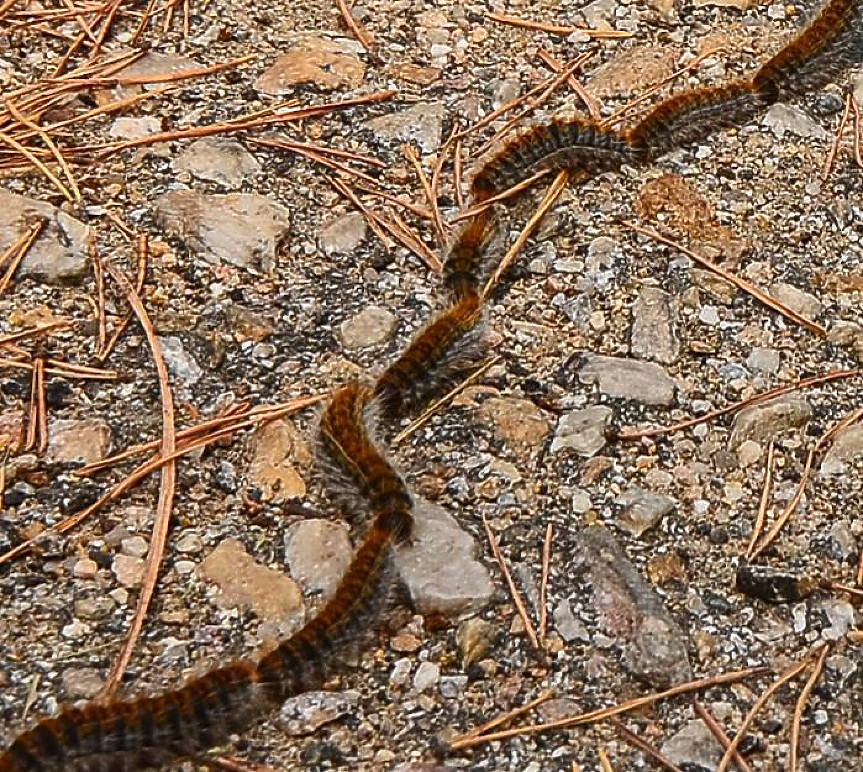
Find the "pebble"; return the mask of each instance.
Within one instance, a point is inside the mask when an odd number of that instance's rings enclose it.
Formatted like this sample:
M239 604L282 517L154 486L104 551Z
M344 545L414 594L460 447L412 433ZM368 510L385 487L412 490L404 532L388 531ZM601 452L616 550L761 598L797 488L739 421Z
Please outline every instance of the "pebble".
M121 554L133 557L140 558L144 557L147 553L149 549L149 544L142 536L135 536L124 539L121 543Z
M770 294L773 298L799 314L812 320L820 316L823 308L822 303L814 296L786 283L776 282L771 285Z
M304 609L302 594L297 584L284 573L257 563L237 540L227 539L217 546L199 565L198 574L203 580L215 584L219 591L215 599L221 608L238 608L243 611L251 611L262 621L277 624L284 633L295 630L303 623Z
M521 457L530 456L542 448L551 430L551 423L546 413L529 400L507 397L493 397L484 401L477 412L480 420L491 425L496 437L504 442L506 446Z
M858 360L863 364L863 325L844 320L838 320L832 324L828 332L827 338L829 342L839 346L848 347L851 349Z
M142 584L145 567L145 561L138 557L122 554L118 554L114 556L112 563L112 570L119 583L124 586L134 588L138 587Z
M728 449L735 452L747 439L766 446L771 439L776 440L787 435L792 429L799 428L806 424L811 417L812 411L810 404L804 398L794 395L787 395L741 410L734 419Z
M603 526L590 526L579 534L573 567L586 574L592 591L594 604L599 614L602 633L616 639L623 647L623 663L631 673L647 681L656 688L666 688L672 684L691 680L691 671L687 650L687 636L674 622L657 593L641 576L611 532Z
M797 107L783 102L778 102L770 107L762 119L762 124L770 129L777 138L781 140L788 133L801 137L814 139L820 141L830 140L831 136L823 127L804 111Z
M695 720L687 723L661 746L661 752L673 763L682 768L691 768L695 770L715 770L722 759L723 751L711 730L701 720Z
M81 579L93 579L97 575L98 569L98 564L94 561L88 558L76 560L72 573L74 577Z
M855 611L853 606L845 600L829 599L822 602L822 607L831 626L822 631L822 637L829 641L836 641L845 637L855 624Z
M644 404L669 406L673 402L676 388L675 382L659 364L618 357L589 354L584 357L585 364L579 370L579 378L582 383L589 384L597 383L601 393L610 397L628 399Z
M555 607L553 611L553 617L555 628L565 642L569 643L575 640L586 641L590 641L590 636L589 632L583 623L573 615L571 606L568 599L562 599Z
M341 254L349 254L358 248L367 236L368 228L366 218L360 213L352 212L335 219L323 227L319 234L320 245L326 255Z
M10 193L0 189L0 255L23 235L37 218L43 218L46 222L41 233L25 255L16 273L17 278L31 278L53 284L79 281L86 275L89 266L88 243L91 231L89 227L60 209L38 200Z
M180 535L176 542L175 546L177 551L183 554L196 554L202 550L202 541L200 536L193 532L188 532Z
M74 601L73 606L73 613L75 617L92 620L103 619L113 612L115 604L110 597L101 596L92 598L80 598Z
M355 351L383 344L391 338L395 329L396 317L386 308L372 305L367 307L353 317L342 322L339 328L340 337L342 344L346 349Z
M101 691L105 682L100 672L92 668L69 668L63 672L62 677L63 688L65 693L70 700L77 700L82 699L89 700L97 696Z
M353 552L349 536L349 528L344 524L321 519L309 519L296 524L289 529L285 540L286 544L285 555L292 576L303 588L304 592L308 594L319 593L323 601L329 599L335 591L352 558Z
M863 426L858 425L849 427L835 437L820 466L820 473L826 475L834 475L843 474L849 471L849 467L859 459L863 458Z
M251 457L247 474L247 483L260 491L265 500L279 503L304 496L307 490L306 484L296 466L307 466L311 463L312 455L308 442L304 435L298 431L289 419L280 419L268 423L257 429L251 439Z
M368 121L364 125L379 136L387 140L405 142L416 142L424 154L434 153L440 146L445 108L442 102L421 102L407 109L386 114Z
M412 670L412 660L408 658L403 658L398 660L393 664L393 668L390 675L390 684L397 688L401 688L407 685L410 679L410 674Z
M640 536L648 530L658 524L663 517L673 511L677 505L676 500L667 496L655 493L636 486L631 486L619 497L617 503L622 509L614 521L620 528L636 536Z
M780 364L780 355L778 351L773 349L757 347L752 350L747 358L746 362L749 369L767 374L775 374L779 368Z
M193 386L198 383L205 373L192 354L187 351L181 338L173 336L160 336L159 339L165 364L171 375L178 381L188 387Z
M133 117L125 117L117 117L113 122L109 131L109 136L114 139L126 140L143 138L161 132L163 128L161 119L153 116Z
M224 137L208 137L196 141L187 146L173 162L172 167L175 172L187 172L199 179L216 183L227 189L237 189L248 178L260 172L261 165L253 155L238 141Z
M365 67L358 55L357 43L345 38L333 39L309 36L300 39L256 80L255 87L261 92L270 96L278 96L293 93L297 85L310 83L325 91L342 88L355 89L362 83L365 75Z
M284 702L276 718L276 725L289 736L304 736L312 733L322 726L356 711L359 703L359 693L354 691L333 692L329 691L311 691L289 699Z
M612 415L612 411L608 408L602 406L567 412L560 417L551 446L551 452L555 453L568 448L585 457L593 456L603 448L606 442L605 435L607 424Z
M737 455L740 466L744 468L757 464L761 459L763 455L763 449L761 445L751 440L745 440L737 449Z
M420 497L415 497L415 524L410 545L401 546L396 555L396 567L409 592L415 609L425 615L436 613L453 616L481 609L491 600L494 588L488 569L477 558L477 545L473 537L462 529L454 518L444 509Z
M472 617L464 621L459 625L456 635L456 642L459 648L463 667L467 668L471 664L480 660L485 657L491 646L491 638L494 628L490 622L476 617Z
M216 266L226 263L251 271L269 273L274 269L279 245L288 237L290 225L290 210L268 197L257 194L234 193L228 194L207 194L189 190L177 190L164 194L155 200L154 215L157 222L168 234L184 242L189 250Z
M639 93L669 77L675 71L679 52L676 46L644 45L634 47L615 56L605 64L596 68L585 86L590 94L599 99L610 97L620 98ZM587 8L582 13L588 13Z
M428 661L421 662L414 675L413 682L414 690L419 693L430 691L437 685L440 677L440 667L435 663Z
M667 364L675 362L679 356L680 344L675 331L675 320L669 294L655 287L646 286L641 289L633 307L633 322L631 334L631 353L637 357Z
M443 697L449 699L456 699L462 697L465 689L468 683L468 677L463 675L445 676L440 679L440 692Z

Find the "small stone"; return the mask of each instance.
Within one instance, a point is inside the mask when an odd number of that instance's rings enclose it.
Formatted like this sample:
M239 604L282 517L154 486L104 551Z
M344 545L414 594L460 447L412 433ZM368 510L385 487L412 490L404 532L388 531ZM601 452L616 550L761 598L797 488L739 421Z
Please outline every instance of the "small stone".
M654 493L636 486L632 486L618 498L618 504L622 509L615 521L619 527L636 536L640 536L645 532L659 523L661 518L673 511L678 504L675 500L667 496Z
M553 610L553 619L555 624L555 628L563 640L568 643L575 640L590 641L590 635L586 627L580 620L575 618L572 612L571 605L567 599L562 599Z
M445 112L444 105L438 101L429 103L419 103L405 110L386 114L366 122L365 126L384 139L403 142L417 142L424 154L433 153L440 147L443 121Z
M4 253L11 245L27 232L33 223L40 217L46 221L41 233L27 252L17 270L16 278L30 278L54 284L81 280L86 273L89 265L88 251L89 227L60 209L38 200L16 195L0 189L0 254Z
M261 491L266 500L276 503L281 503L293 498L300 498L306 494L306 484L295 466L308 466L311 462L311 451L305 437L297 430L289 419L281 419L265 424L256 430L252 438L252 455L247 476L249 484Z
M462 697L468 682L468 676L460 675L462 676L448 676L440 678L440 692L443 697L449 699L457 699Z
M719 324L720 320L717 308L711 305L705 305L700 309L698 318L701 323L710 326L715 326Z
M296 630L303 623L304 611L302 594L296 583L284 573L259 564L249 555L238 541L226 539L199 564L198 573L201 578L216 585L219 590L216 600L221 608L236 608L254 613L260 620L277 624L283 633Z
M290 698L284 702L276 718L279 729L291 736L304 736L312 733L322 726L354 712L359 704L359 693L352 691L337 692L323 691L312 691Z
M286 53L282 55L257 79L255 86L260 92L272 96L279 96L293 92L297 85L311 83L323 90L331 90L341 88L356 88L362 83L366 69L357 54L355 41L344 39L332 39L310 36L297 40Z
M780 355L778 351L774 349L756 347L752 351L746 361L750 370L762 372L768 374L775 374L779 368L780 362Z
M849 471L849 467L859 459L863 459L863 426L858 425L849 427L836 436L825 455L820 467L821 474L828 475L834 475L843 474Z
M91 668L69 668L63 672L62 677L63 688L69 700L77 700L82 699L89 700L97 696L104 686L104 679L98 670Z
M746 408L740 411L734 419L728 450L735 451L748 439L763 445L767 445L771 439L776 440L785 436L793 429L802 427L811 417L812 409L807 400L797 396L785 396Z
M664 368L655 363L643 362L626 358L589 354L579 372L581 382L587 384L597 383L600 392L610 397L629 399L643 404L668 406L673 402L676 388L675 380L670 377Z
M320 594L322 600L328 600L334 593L344 573L351 561L353 554L348 528L345 524L321 519L309 519L296 524L289 529L286 539L286 560L293 578L300 583L307 594Z
M407 658L403 658L396 661L393 666L390 676L390 684L397 688L401 688L407 685L410 678L410 674L412 669L412 660Z
M251 271L273 272L279 247L288 236L290 221L289 210L268 197L256 194L206 194L188 190L176 190L160 196L154 204L154 215L157 222L170 235L183 241L191 251L197 253L205 260L216 265L226 263Z
M86 558L84 559L79 559L75 564L72 572L74 577L81 579L93 579L97 575L98 569L98 564L90 559Z
M551 446L551 452L555 453L567 448L574 450L577 454L587 457L593 456L603 448L606 442L606 430L607 424L612 415L612 411L605 407L592 407L587 409L571 411L563 414L559 420Z
M73 610L74 616L83 619L94 620L103 619L112 613L115 608L115 604L110 597L101 596L93 598L81 598L74 601L73 606Z
M776 300L801 315L813 320L820 316L822 311L822 304L816 297L789 284L780 282L776 282L770 286L770 295Z
M174 378L187 386L194 386L203 377L203 370L195 359L186 349L181 338L172 336L162 336L159 338L166 367Z
M109 136L114 139L118 139L125 140L142 138L162 131L162 121L158 118L153 116L133 117L124 117L126 116L115 119L109 131Z
M832 599L823 602L822 606L830 623L830 627L822 632L822 637L826 640L835 641L844 638L850 630L854 627L855 621L855 609L848 601Z
M132 557L141 558L145 556L149 549L149 544L142 536L135 536L122 540L121 545L121 553Z
M488 621L474 617L466 620L460 624L456 634L456 641L460 651L463 665L465 668L485 657L491 646L491 636L493 632L493 625Z
M581 532L572 564L573 570L586 574L593 596L594 606L599 615L602 633L619 642L623 650L622 662L632 674L644 679L657 688L666 688L671 684L690 680L691 673L686 644L686 635L673 620L657 593L641 576L611 532L603 526L591 526Z
M418 612L425 615L436 613L454 616L483 608L491 599L494 589L488 570L476 557L477 545L473 537L464 531L447 511L419 497L415 497L414 517L415 524L410 544L399 547L396 556L396 567L410 594L414 606Z
M368 306L358 314L342 323L339 328L342 344L348 349L354 351L384 344L394 333L396 319L391 312L384 308L376 306Z
M187 172L199 179L214 182L228 189L235 189L242 185L243 181L259 172L261 167L256 158L248 152L241 143L233 139L222 137L208 137L196 141L186 147L174 161L172 167L175 172Z
M203 545L200 536L193 532L188 532L181 535L176 542L176 547L177 551L183 554L196 554L201 551Z
M422 642L417 636L407 632L401 632L393 637L390 642L390 647L395 651L402 653L413 653L419 650L422 646Z
M355 251L367 236L368 229L366 219L361 213L349 213L332 221L321 230L319 237L322 248L327 255L340 254L349 254Z
M419 665L414 676L413 683L414 689L420 693L429 691L437 685L440 677L440 668L436 663L425 661Z
M672 762L682 768L691 768L695 770L715 770L723 757L723 748L717 743L715 735L701 720L689 722L661 746L662 753Z
M551 430L551 424L545 412L528 400L506 397L493 397L484 401L478 411L480 420L491 425L496 436L519 455L532 454L539 451Z
M745 440L737 449L737 455L740 466L745 468L753 465L759 462L763 455L763 449L761 445L751 440Z
M762 119L762 123L771 130L778 139L783 139L787 133L806 138L811 138L821 141L830 140L830 134L804 111L797 107L783 102L778 102L771 106Z
M644 45L634 47L615 56L611 60L595 69L587 84L588 91L597 98L601 99L614 96L618 98L633 94L641 93L650 87L663 81L675 72L679 51L675 46ZM588 13L586 8L583 13Z
M677 360L679 354L680 344L675 332L675 321L670 296L658 288L648 286L641 289L633 309L633 323L631 335L631 351L637 357L668 364Z
M116 554L112 562L112 570L119 583L124 586L133 588L141 586L145 569L145 561L140 558L122 554Z

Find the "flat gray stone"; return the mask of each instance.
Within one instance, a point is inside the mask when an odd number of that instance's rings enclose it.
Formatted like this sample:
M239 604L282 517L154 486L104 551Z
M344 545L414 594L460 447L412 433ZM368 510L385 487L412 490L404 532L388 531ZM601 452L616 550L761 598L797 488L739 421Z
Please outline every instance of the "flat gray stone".
M451 616L479 610L488 604L495 589L487 569L476 557L477 545L473 537L462 529L453 517L443 508L416 496L414 513L415 523L411 543L400 548L396 555L396 567L409 592L416 610L422 614L440 613Z
M820 473L827 475L834 475L846 473L857 460L863 460L863 425L856 425L845 429L842 433L835 437L820 466Z
M559 420L551 446L552 454L567 448L574 450L577 454L587 457L593 456L603 448L606 442L605 432L608 421L612 415L612 411L608 408L599 406L580 410L571 411L563 414Z
M256 194L204 194L190 190L176 190L163 195L155 201L154 215L158 225L171 235L184 241L191 252L199 254L206 261L217 265L227 263L250 271L270 273L275 267L278 248L289 233L290 217L287 209L269 198Z
M238 188L244 180L258 172L261 167L256 158L238 141L224 137L208 137L196 141L186 147L174 161L172 167L175 172L187 172L199 179L214 182L228 189Z
M111 431L109 425L99 419L83 419L81 420L52 420L49 425L49 441L46 458L50 463L87 465L105 458L110 450L111 444Z
M762 119L762 124L769 128L778 139L783 139L787 133L801 137L815 139L821 141L828 140L832 137L822 126L809 115L798 107L785 103L780 102L771 106Z
M332 221L322 229L319 236L321 246L326 255L341 254L349 254L358 248L367 235L368 228L366 218L360 213L349 213Z
M773 298L794 311L812 320L820 316L823 308L822 303L814 296L792 285L777 281L770 286L770 294Z
M694 770L715 770L720 762L724 753L715 736L701 720L695 720L688 723L661 746L661 752L671 761L681 767L688 765Z
M673 498L646 490L637 486L631 486L617 499L621 510L615 521L620 528L636 536L640 536L645 532L658 524L663 517L673 511L678 504Z
M588 354L579 372L579 379L586 384L598 384L599 391L609 397L628 399L644 404L669 406L673 401L677 384L660 365L627 358Z
M763 446L767 445L771 439L775 440L785 435L793 429L801 427L810 419L812 412L811 406L803 397L788 395L743 409L735 417L729 442L729 450L736 451L746 440L751 440Z
M332 596L352 559L353 553L348 527L344 524L321 519L310 519L298 523L290 528L286 537L286 558L292 577L300 583L306 593L320 593L321 599L326 600Z
M275 722L282 731L291 736L301 736L311 734L322 726L355 711L359 701L359 693L352 691L337 692L321 691L312 691L290 698L283 703Z
M342 344L347 349L355 351L379 345L387 341L392 335L395 329L396 317L386 308L372 305L367 307L353 317L342 322L339 328L339 332Z
M445 109L443 103L439 102L419 103L405 110L383 115L365 122L365 126L384 139L405 142L416 142L424 154L434 153L440 146Z
M676 361L679 354L680 344L675 331L675 320L670 296L659 288L647 286L641 289L633 307L633 322L631 334L631 351L637 357L666 364Z
M0 254L22 236L39 217L47 221L41 233L24 257L16 273L17 278L30 278L49 283L65 283L79 281L88 271L88 244L90 228L58 208L44 202L0 190Z

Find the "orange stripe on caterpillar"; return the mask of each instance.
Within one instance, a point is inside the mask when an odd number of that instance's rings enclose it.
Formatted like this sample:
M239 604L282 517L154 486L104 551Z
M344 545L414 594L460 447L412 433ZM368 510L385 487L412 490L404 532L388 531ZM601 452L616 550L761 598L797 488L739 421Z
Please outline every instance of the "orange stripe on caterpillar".
M401 417L421 405L433 394L452 384L453 379L477 358L482 341L482 302L477 294L467 294L426 326L401 355L388 367L375 384L375 394L384 413L391 417Z
M810 92L832 81L847 68L863 62L863 2L859 0L833 0L825 5L809 25L757 71L752 81L755 88L773 101Z
M603 128L579 118L557 118L548 123L533 126L506 143L486 161L473 179L472 186L474 198L480 201L507 189L537 171L565 169L590 175L618 169L622 163L638 162L641 150L632 146L624 135L610 128Z
M348 506L354 506L357 493L367 507L376 514L392 512L410 516L412 500L402 479L377 446L368 429L367 422L373 410L374 390L369 386L355 382L338 390L325 409L320 422L318 436L324 457L330 461L332 475L330 487L345 500Z
M723 85L698 89L673 96L659 104L643 119L627 132L629 142L634 146L642 149L646 161L661 156L677 147L684 146L704 139L718 129L737 127L749 122L768 106L768 100L746 80Z

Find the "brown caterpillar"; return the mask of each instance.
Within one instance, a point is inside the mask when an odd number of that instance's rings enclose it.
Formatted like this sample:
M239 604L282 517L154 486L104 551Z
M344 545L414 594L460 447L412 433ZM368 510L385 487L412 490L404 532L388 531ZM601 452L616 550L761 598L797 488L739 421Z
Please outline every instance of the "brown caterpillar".
M805 29L757 71L752 80L754 88L769 97L771 101L798 96L821 87L832 81L845 70L863 61L863 3L859 0L831 0Z
M372 624L393 580L392 548L409 537L412 525L412 502L400 477L372 443L364 423L365 409L373 397L372 389L355 383L338 390L327 409L321 428L335 463L346 465L345 474L355 481L376 519L332 597L314 619L255 664L241 662L209 672L177 689L159 695L65 710L20 735L0 758L0 772L122 772L163 765L173 760L198 754L221 742L228 734L246 730L288 697L319 685L339 647Z

